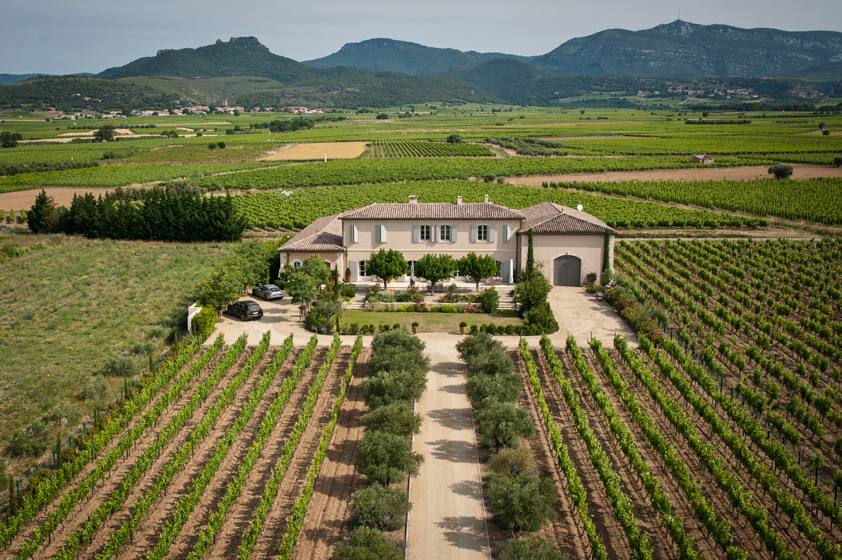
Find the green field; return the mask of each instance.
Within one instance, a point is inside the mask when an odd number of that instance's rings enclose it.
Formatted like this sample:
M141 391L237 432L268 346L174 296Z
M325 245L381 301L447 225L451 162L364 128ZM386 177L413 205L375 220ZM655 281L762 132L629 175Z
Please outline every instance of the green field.
M55 432L66 433L82 417L92 415L94 405L109 402L111 396L84 401L75 396L86 381L100 369L108 356L119 353L131 356L138 370L148 363L147 350L159 355L188 304L192 302L199 284L228 248L218 244L173 244L87 240L57 236L14 236L0 238L0 244L30 249L0 265L0 344L3 348L3 371L8 373L0 381L0 441L6 442L14 430L45 417ZM122 386L122 379L110 379L112 395ZM67 418L70 425L62 425L61 418Z

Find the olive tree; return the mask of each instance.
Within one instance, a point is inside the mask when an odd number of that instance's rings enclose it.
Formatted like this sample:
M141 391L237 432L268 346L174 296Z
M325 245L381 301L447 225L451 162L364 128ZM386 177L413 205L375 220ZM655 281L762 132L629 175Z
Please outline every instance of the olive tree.
M402 253L394 249L380 249L377 253L373 253L370 257L366 267L367 272L382 279L384 284L386 290L388 281L399 277L407 273L409 267Z

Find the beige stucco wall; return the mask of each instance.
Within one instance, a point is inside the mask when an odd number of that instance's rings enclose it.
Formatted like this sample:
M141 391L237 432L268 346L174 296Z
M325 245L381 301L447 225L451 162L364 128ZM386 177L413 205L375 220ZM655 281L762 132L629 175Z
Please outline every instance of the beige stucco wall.
M458 259L472 252L482 255L486 254L503 263L511 260L512 266L516 266L517 240L515 233L520 225L520 220L440 220L343 220L343 231L344 243L347 249L347 259L352 275L352 281L360 280L357 265L358 261L368 261L371 255L382 249L395 249L401 251L407 261L416 261L428 254L448 254ZM456 226L456 242L413 242L413 225L428 225L437 227L443 225ZM487 242L470 242L471 225L494 225L494 239ZM375 227L379 225L386 225L386 243L375 242ZM357 226L357 243L351 242L351 226ZM505 225L509 225L509 238L505 239Z
M281 269L295 261L303 262L307 260L311 255L315 254L325 261L329 262L331 270L336 268L337 262L340 276L344 276L345 266L344 254L339 252L319 252L315 253L305 252L291 252L287 253L282 251L280 253L280 265Z
M558 257L568 255L578 257L581 261L581 283L585 283L587 273L594 272L600 274L602 266L602 260L604 241L604 235L545 235L533 234L533 251L536 264L550 283L554 283L554 260ZM520 236L522 246L520 264L521 270L525 268L528 243L528 235Z

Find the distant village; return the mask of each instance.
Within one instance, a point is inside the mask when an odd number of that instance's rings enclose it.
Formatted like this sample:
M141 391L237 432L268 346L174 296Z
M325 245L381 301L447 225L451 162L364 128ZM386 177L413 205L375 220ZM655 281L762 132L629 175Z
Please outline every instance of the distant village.
M224 114L236 116L248 110L242 106L232 106L195 105L186 107L171 109L137 110L133 110L129 116L120 111L94 112L79 112L72 114L63 114L54 118L71 120L100 118L105 119L124 119L130 117L156 117L194 115ZM249 112L278 112L304 115L332 113L335 109L314 109L303 106L290 106L286 107L252 107Z

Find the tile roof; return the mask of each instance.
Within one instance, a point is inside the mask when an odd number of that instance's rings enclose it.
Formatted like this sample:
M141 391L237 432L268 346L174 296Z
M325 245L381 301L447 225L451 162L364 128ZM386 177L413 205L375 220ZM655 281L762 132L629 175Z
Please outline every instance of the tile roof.
M608 231L616 234L616 231L600 220L587 213L551 202L545 202L540 204L525 208L520 211L526 217L519 231L525 233L532 228L534 234L603 234Z
M364 220L387 219L508 219L521 220L525 217L521 212L491 203L373 203L364 207L350 210L339 215L339 219L359 219Z
M312 252L343 251L342 238L342 225L338 214L318 218L278 249L279 252Z

